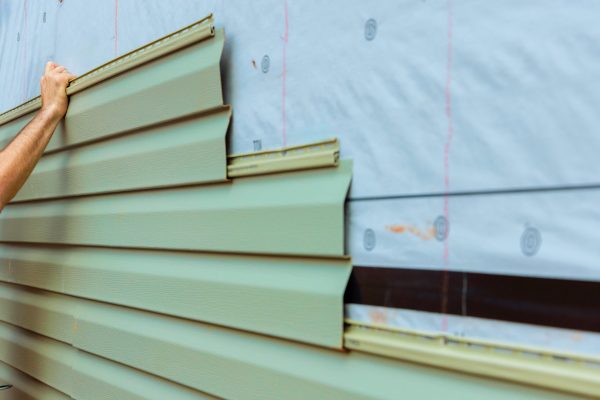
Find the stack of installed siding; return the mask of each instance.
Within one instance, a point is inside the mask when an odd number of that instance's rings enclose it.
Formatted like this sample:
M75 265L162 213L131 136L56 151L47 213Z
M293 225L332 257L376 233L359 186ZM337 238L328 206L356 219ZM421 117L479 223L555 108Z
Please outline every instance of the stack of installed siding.
M3 398L26 399L188 399L211 398L280 399L320 399L398 398L399 393L423 393L439 399L449 390L482 398L489 394L486 382L364 354L342 352L343 296L351 266L344 252L344 201L351 178L350 164L344 162L324 168L268 174L248 172L228 181L225 141L231 110L222 103L219 63L225 37L208 19L123 57L75 81L69 89L71 105L63 124L59 127L30 180L0 217L0 382L14 385ZM0 142L6 143L31 119L40 103L38 98L0 116Z
M283 342L272 337L291 339L327 347L342 348L342 296L350 270L349 261L343 258L343 204L350 180L349 166L228 180L225 138L232 110L223 104L219 64L224 40L223 31L214 31L210 19L126 56L74 82L70 88L71 104L63 124L59 127L31 178L3 213L0 222L0 376L22 390L62 398L131 398L181 399L210 397L207 393L226 397L253 390L245 381L272 374L274 379L287 375L274 360L258 358L265 351L281 351ZM1 116L0 141L7 142L31 119L40 103L36 100Z

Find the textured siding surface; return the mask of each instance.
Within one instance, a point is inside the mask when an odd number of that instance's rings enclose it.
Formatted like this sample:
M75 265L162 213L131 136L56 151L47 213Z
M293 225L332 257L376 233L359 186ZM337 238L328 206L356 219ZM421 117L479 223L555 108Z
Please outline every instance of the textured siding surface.
M18 370L5 363L0 362L0 384L5 385L12 385L12 388L0 392L0 397L4 400L36 400L40 399L49 400L70 400L70 397Z
M77 349L71 345L0 322L0 355L5 362L34 378L50 386L59 388L73 398L80 399L151 399L155 400L172 399L176 400L209 399L213 397L156 376L151 375Z

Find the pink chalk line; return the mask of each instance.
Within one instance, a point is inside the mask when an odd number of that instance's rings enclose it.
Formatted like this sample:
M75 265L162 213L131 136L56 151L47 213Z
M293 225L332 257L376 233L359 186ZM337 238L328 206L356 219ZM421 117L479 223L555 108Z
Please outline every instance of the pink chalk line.
M444 240L444 245L443 260L444 266L442 288L442 299L441 310L443 315L442 320L442 330L447 332L448 326L447 310L449 277L448 271L449 261L449 245L448 238L450 219L449 199L450 185L450 167L449 158L454 134L452 102L452 77L453 55L453 0L447 0L447 59L446 72L445 95L445 112L447 123L447 131L446 142L444 148L444 208L443 212L446 220L446 236Z

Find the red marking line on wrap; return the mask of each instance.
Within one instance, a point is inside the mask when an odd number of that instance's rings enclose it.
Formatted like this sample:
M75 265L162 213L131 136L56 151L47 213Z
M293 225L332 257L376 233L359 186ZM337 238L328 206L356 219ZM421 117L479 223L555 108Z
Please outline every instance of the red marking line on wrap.
M447 134L444 149L444 201L443 214L446 220L447 226L447 231L449 234L450 214L449 203L450 181L450 171L449 158L454 134L452 101L452 74L453 52L453 0L447 0L447 59L446 72L445 95L445 113L447 124ZM449 265L449 244L448 240L449 236L448 233L444 241L443 259L444 269L442 288L442 298L441 311L444 315L442 322L442 330L447 332L448 326L448 319L446 314L448 301L448 290L449 279L447 270Z

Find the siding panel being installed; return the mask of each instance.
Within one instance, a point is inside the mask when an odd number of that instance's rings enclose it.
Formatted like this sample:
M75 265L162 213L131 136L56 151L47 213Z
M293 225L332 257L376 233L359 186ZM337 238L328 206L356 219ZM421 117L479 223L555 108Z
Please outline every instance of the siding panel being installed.
M69 86L70 106L64 120L57 129L46 150L53 151L115 135L120 133L171 120L223 105L219 65L224 43L224 32L220 30L211 35L201 26L185 33L197 44L185 47L186 41L178 40L176 35L139 49L77 79ZM30 112L23 115L23 111L34 111L41 105L39 99L0 115L0 144L6 144L35 114ZM173 55L148 60L146 55L159 45L163 48L180 49ZM134 70L123 71L122 64L135 64L137 59L146 62Z
M135 69L135 72L122 74L93 86L73 96L73 101L65 118L64 130L68 138L66 144L76 144L180 117L223 105L219 64L224 42L223 30L217 32L213 39L178 51L176 56L160 58ZM56 149L57 144L50 149Z

